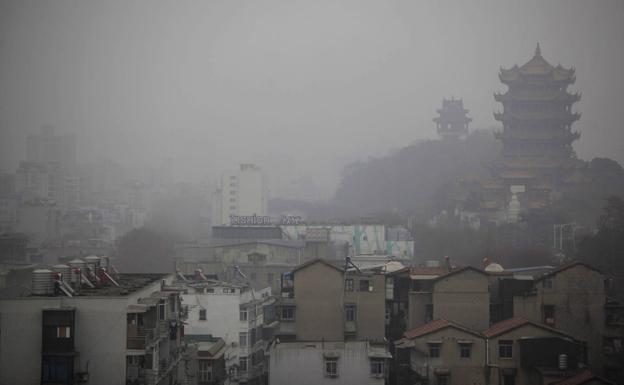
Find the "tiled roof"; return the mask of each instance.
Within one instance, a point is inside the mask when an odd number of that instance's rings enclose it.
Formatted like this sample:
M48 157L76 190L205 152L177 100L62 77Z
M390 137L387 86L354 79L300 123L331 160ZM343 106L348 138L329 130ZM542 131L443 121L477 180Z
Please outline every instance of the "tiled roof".
M452 322L445 319L439 319L417 327L407 331L404 333L404 337L410 339L414 339L439 330L443 329L447 327L453 327L460 330L482 337L481 334L473 330Z
M444 328L451 325L450 321L443 319L439 319L426 324L407 331L404 334L405 337L411 339L419 337L423 335L428 334L433 332Z
M488 338L493 337L500 334L507 332L516 328L524 325L531 322L521 317L514 317L516 318L511 318L492 325L486 330L482 333Z
M589 370L584 370L584 371L574 376L568 378L561 381L551 383L551 385L581 385L586 383L592 380L597 380L605 384L614 384L607 380L602 378L595 375Z
M483 331L483 335L487 338L494 337L512 330L525 325L530 324L534 326L542 329L547 330L565 337L575 340L573 337L567 334L562 331L556 329L540 323L531 321L521 317L515 317L500 322L495 324L491 325L487 330Z

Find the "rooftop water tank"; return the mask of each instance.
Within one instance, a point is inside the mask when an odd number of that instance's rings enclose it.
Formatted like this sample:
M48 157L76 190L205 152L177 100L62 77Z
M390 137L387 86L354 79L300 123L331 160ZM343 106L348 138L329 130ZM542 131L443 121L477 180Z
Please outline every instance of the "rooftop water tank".
M84 260L80 259L74 259L68 263L70 267L74 268L75 267L79 268L83 268L86 266L86 262Z
M59 265L54 265L52 268L53 272L60 273L61 275L61 280L65 282L69 282L70 280L71 270L70 266L63 264L57 264Z
M53 295L54 291L54 282L53 271L46 269L39 269L33 271L32 276L32 294L39 296Z

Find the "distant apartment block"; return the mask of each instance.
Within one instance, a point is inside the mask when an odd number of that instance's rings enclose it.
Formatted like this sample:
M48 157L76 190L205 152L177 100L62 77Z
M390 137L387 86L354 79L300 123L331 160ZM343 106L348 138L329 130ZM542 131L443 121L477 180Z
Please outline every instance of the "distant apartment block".
M234 218L245 217L254 217L261 221L268 213L268 202L269 190L266 176L260 168L253 164L241 164L238 170L224 172L220 181L220 185L213 194L212 199L212 221L213 225L229 225Z

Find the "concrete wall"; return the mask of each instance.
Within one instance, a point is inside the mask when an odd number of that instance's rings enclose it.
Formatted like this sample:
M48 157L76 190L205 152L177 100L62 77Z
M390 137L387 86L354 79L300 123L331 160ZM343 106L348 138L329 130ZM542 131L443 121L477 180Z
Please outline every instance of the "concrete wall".
M582 265L576 265L560 272L552 277L552 288L545 287L543 280L536 282L534 286L536 294L524 297L514 296L514 316L520 316L538 322L543 322L543 305L555 305L555 320L554 327L580 340L588 342L588 352L589 364L597 373L601 372L603 365L603 337L605 329L605 319L604 306L606 299L604 284L604 276L597 272Z
M365 276L350 274L346 277L354 280L354 292L346 292L344 298L345 304L354 304L357 310L356 319L356 329L357 327L356 339L361 340L368 340L383 341L385 334L385 276L380 274L370 275ZM367 292L359 291L359 281L363 279L369 280L372 290Z
M433 303L432 293L428 292L409 292L409 297L407 327L408 330L427 323L426 314L426 306Z
M384 378L370 377L370 360L367 349L367 342L355 342L337 343L320 342L306 343L281 343L273 346L270 351L269 385L276 385L291 384L306 385L339 384L380 385L384 384ZM324 377L324 356L327 352L338 356L338 377L334 378Z
M436 384L436 370L450 370L449 383L453 385L462 385L466 384L479 385L485 384L485 339L462 330L451 327L434 332L413 340L415 347L411 349L411 367L418 373L428 376L432 384ZM430 341L441 342L439 358L429 358L429 345ZM459 342L468 342L472 342L471 354L470 358L461 358Z
M182 305L189 308L188 313L187 324L185 327L185 334L190 335L205 334L223 338L227 344L234 342L238 343L239 339L239 334L240 289L235 289L237 293L229 294L224 294L222 291L223 287L216 286L214 289L215 293L191 293L182 295ZM199 320L199 315L200 309L206 309L206 320Z
M434 284L433 295L433 319L438 319L442 318L447 319L474 330L484 330L489 327L489 302L488 279L486 275L470 269L462 271L437 280Z
M341 341L344 337L344 313L342 297L343 293L343 279L342 272L323 263L315 263L295 272L294 277L294 289L296 306L295 327L298 340L316 340Z
M125 383L126 335L126 311L127 303L125 299L100 299L94 301L58 297L51 299L40 299L36 298L12 301L8 300L0 302L0 328L2 335L0 342L0 384L35 384L40 382L41 374L42 324L42 309L69 306L76 306L74 331L75 349L79 353L80 367L75 366L75 371L86 371L86 362L89 361L89 385L103 385L115 383Z

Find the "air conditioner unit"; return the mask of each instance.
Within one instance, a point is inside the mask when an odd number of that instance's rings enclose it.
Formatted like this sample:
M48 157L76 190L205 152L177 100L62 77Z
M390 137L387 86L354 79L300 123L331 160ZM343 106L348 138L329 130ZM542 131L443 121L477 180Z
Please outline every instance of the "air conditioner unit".
M546 322L544 322L548 325L554 325L555 323L555 319L553 318L546 318Z

